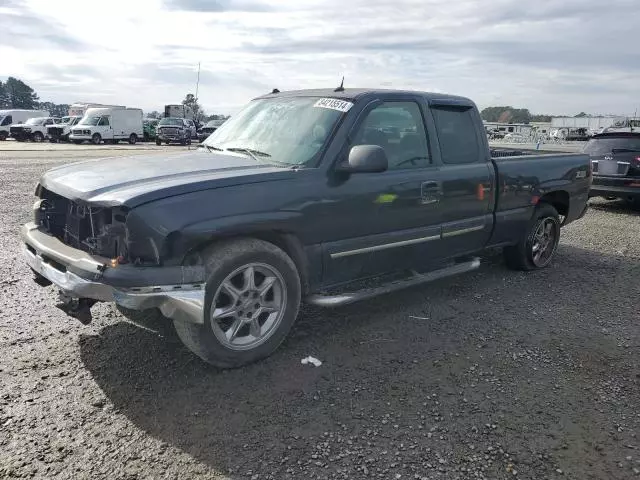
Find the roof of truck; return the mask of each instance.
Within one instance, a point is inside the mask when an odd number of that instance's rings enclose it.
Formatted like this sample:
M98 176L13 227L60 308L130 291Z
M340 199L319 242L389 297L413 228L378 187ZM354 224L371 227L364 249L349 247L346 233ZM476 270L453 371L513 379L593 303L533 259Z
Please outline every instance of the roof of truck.
M407 90L383 89L351 88L346 88L337 92L334 88L326 88L324 89L312 89L285 91L273 93L269 93L257 98L264 98L308 96L313 97L325 97L349 100L357 100L369 96L374 97L384 95L419 95L431 102L446 101L460 105L474 106L473 101L465 97L438 93Z

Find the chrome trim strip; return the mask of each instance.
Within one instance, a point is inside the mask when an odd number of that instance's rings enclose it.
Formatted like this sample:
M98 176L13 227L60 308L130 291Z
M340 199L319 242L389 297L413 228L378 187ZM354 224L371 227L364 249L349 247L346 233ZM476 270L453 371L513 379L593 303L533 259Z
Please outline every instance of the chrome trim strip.
M483 230L485 228L485 224L477 226L465 228L448 232L443 232L442 234L442 238L446 238L465 234L477 231Z
M432 241L441 239L440 235L434 235L432 236L424 237L402 241L372 246L363 248L340 252L330 254L330 258L334 259L349 256L378 251L399 247Z

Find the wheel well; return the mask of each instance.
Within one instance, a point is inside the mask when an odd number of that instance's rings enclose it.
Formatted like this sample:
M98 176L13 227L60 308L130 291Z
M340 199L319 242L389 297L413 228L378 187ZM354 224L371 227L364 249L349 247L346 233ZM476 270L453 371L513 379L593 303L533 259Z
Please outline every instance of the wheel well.
M548 203L554 207L558 212L560 216L566 217L569 211L570 199L569 194L565 191L555 191L546 194L540 198L540 202Z
M294 234L280 231L266 231L264 232L254 232L240 235L226 236L220 237L197 248L200 251L220 241L228 241L237 238L253 238L271 243L285 252L293 261L299 273L303 296L309 292L309 269L308 260L300 241Z

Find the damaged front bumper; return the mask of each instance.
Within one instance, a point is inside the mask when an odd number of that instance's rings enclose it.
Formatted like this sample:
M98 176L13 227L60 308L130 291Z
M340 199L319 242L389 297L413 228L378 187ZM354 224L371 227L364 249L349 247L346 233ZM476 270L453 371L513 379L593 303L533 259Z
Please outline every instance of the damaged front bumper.
M70 247L51 235L43 231L34 223L28 223L22 227L21 232L23 255L28 265L36 273L36 283L42 286L50 283L59 288L64 311L86 323L90 307L96 302L114 302L123 307L134 310L142 310L152 308L159 308L163 315L175 320L200 324L204 323L204 268L200 266L188 267L142 267L127 265L110 266L110 259L91 255L81 250Z

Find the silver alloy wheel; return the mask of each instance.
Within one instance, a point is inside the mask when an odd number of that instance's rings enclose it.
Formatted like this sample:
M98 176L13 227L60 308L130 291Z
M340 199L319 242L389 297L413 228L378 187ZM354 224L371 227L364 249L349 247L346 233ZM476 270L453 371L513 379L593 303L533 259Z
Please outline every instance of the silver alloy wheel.
M554 219L546 217L541 221L533 237L531 249L533 263L538 267L543 267L551 260L557 244L558 226Z
M233 350L250 350L264 343L277 329L284 315L287 301L287 292L285 283L281 274L271 266L260 263L250 263L235 270L224 279L216 291L211 306L210 320L213 332L218 340L226 347Z

